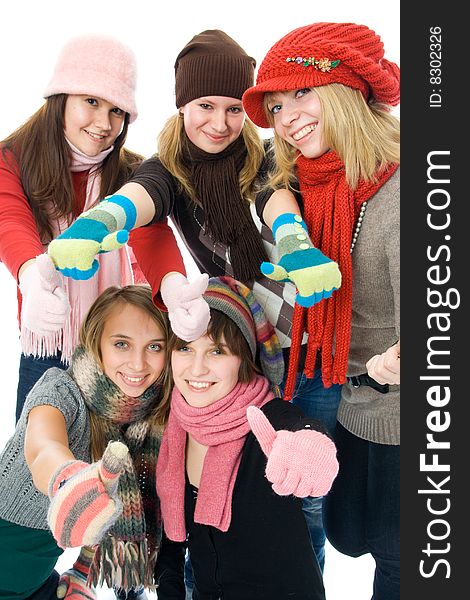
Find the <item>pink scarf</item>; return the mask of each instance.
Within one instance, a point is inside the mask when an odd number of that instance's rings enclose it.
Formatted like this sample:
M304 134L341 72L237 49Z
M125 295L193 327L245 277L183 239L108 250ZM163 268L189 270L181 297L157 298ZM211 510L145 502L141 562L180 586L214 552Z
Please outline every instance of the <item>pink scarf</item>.
M199 443L209 447L204 462L194 516L195 522L213 526L225 532L230 526L232 510L232 495L246 437L250 430L246 415L246 408L252 405L260 407L273 398L268 379L258 376L248 384L238 383L228 395L209 406L202 408L190 406L176 388L173 390L170 415L163 437L157 464L157 492L160 499L164 527L168 537L175 541L184 541L186 536L184 506L185 490L185 453L187 432Z
M58 332L44 335L37 334L22 326L21 331L21 346L23 354L40 357L57 355L57 351L61 351L61 360L68 364L74 350L78 343L79 330L83 320L91 305L94 301L104 290L113 285L122 286L133 283L132 270L127 245L117 251L111 252L97 256L100 266L97 274L89 280L78 281L66 277L62 278L62 285L68 296L71 308L68 319L63 329ZM99 170L105 157L113 150L113 146L93 157L88 156L80 151L67 140L71 150L70 171L77 172L89 170L84 211L89 209L99 200L100 184L101 179ZM55 221L53 232L54 238L71 225L65 218Z

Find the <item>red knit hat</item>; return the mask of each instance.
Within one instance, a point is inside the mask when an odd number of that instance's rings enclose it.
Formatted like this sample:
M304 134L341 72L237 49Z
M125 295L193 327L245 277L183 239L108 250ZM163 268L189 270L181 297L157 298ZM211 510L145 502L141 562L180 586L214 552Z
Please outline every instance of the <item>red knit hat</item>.
M332 83L339 83L361 91L367 102L372 99L395 107L400 101L400 71L397 65L383 58L384 54L383 44L379 36L366 26L352 23L316 23L295 29L273 45L260 65L255 86L248 89L243 96L243 105L248 116L257 126L270 128L263 105L265 92L284 91L326 85Z

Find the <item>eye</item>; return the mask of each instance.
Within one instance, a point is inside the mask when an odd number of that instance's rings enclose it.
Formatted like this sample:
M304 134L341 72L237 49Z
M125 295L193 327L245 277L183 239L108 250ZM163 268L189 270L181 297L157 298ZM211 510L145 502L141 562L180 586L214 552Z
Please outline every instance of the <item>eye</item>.
M98 100L94 98L86 98L85 102L86 101L89 104L93 106L98 106Z
M198 105L202 108L202 109L207 110L211 109L213 107L209 104L205 103L202 103Z
M278 114L281 109L281 104L275 104L274 106L268 107L269 111L273 114Z
M150 351L155 352L161 352L164 348L162 344L157 342L151 344L150 343L148 347Z
M243 112L243 111L242 107L239 106L229 107L228 112L229 112L233 114L239 114Z
M128 347L128 343L125 341L119 340L114 343L114 346L119 349L127 349Z
M119 117L123 117L125 113L125 111L117 107L115 107L110 111L113 113L117 116Z
M186 346L183 346L177 349L178 352L189 352L190 349L189 346L185 345Z
M304 96L309 93L310 93L311 89L309 88L304 88L297 90L295 93L295 98L300 98Z

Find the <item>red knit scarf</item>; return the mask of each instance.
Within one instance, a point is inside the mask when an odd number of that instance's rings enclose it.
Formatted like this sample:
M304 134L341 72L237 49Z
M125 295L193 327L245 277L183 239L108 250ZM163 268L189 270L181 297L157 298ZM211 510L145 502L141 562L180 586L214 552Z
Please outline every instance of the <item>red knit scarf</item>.
M248 384L238 383L227 396L204 408L190 406L175 387L172 396L170 416L163 438L157 464L157 490L161 503L161 508L164 526L167 536L173 541L184 541L186 536L184 506L185 488L185 453L187 432L199 443L209 447L204 462L194 516L195 522L216 527L222 531L227 531L230 525L232 510L232 495L245 439L250 430L246 415L246 408L251 405L260 407L273 398L268 379L258 376Z
M296 164L297 174L304 205L304 218L313 244L327 256L338 263L342 276L341 288L329 298L307 309L296 304L294 310L289 370L285 388L285 399L291 399L298 367L301 342L304 332L308 333L307 353L304 370L307 377L313 377L317 352L321 349L321 361L322 377L325 387L329 387L334 383L344 383L346 378L351 331L352 299L352 268L351 245L353 233L362 204L374 195L399 167L394 163L378 175L376 183L361 180L354 191L349 187L346 180L344 165L336 153L331 150L315 160L300 155Z

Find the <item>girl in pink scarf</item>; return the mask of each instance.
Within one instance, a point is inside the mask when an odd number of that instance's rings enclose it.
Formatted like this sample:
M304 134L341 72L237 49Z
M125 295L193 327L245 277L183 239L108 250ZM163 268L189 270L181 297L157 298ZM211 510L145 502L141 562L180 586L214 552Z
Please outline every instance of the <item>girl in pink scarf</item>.
M338 470L335 446L319 423L304 417L300 410L273 395L283 375L282 353L275 334L250 290L230 277L211 278L204 297L212 312L207 334L190 343L178 339L174 345L171 361L175 385L168 424L163 439L157 465L157 490L160 497L165 532L172 541L187 541L194 575L194 594L201 600L219 598L253 600L281 599L324 600L324 592L321 574L312 549L299 498L310 495L319 496L327 493ZM257 356L265 377L256 365Z

